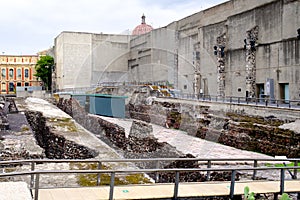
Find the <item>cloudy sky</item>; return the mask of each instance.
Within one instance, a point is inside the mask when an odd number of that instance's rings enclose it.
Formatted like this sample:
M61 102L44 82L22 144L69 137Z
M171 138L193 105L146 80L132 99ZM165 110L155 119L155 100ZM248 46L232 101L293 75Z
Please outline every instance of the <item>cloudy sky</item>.
M32 0L0 0L1 9L0 14L0 53L7 55L22 55L35 54L40 51L50 48L54 43L54 38L63 31L75 31L84 32L121 34L133 30L135 26L141 23L141 17L144 12L146 19L146 23L151 25L155 28L161 27L199 11L226 1L228 0L126 0Z

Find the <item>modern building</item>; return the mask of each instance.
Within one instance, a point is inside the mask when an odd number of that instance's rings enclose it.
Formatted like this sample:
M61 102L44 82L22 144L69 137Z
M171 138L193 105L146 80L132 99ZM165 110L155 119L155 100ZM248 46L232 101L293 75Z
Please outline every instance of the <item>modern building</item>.
M1 94L15 94L16 92L16 87L36 86L40 86L40 83L34 75L35 73L35 66L38 60L38 56L36 55L0 55L0 59L1 81Z
M55 57L57 73L57 89L62 90L73 88L91 87L107 83L153 83L170 85L181 92L207 95L245 97L256 97L267 96L278 99L293 100L300 98L300 57L299 52L300 0L231 0L226 2L196 13L174 22L164 27L150 30L143 32L134 31L132 35L120 35L68 32L61 33L55 40ZM145 17L143 15L142 24L137 27L146 27Z

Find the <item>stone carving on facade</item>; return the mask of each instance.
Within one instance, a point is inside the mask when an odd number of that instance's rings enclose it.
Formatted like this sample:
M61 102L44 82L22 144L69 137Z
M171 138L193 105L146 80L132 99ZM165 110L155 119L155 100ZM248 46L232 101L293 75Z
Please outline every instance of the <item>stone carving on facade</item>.
M226 35L225 33L218 37L217 38L217 43L215 47L214 45L214 54L216 55L218 64L217 69L217 95L221 97L225 97L225 55L226 39Z
M179 31L175 31L175 42L174 57L174 87L177 88L178 88L178 57L179 41Z
M244 40L245 46L244 44L244 48L246 51L246 97L249 98L255 98L256 96L256 49L256 44L258 37L258 26L256 26L250 30L249 29L246 33L246 39Z
M200 64L200 42L198 42L194 44L193 60L194 70L195 70L194 75L194 94L199 95L201 92L202 94L201 87L201 81Z

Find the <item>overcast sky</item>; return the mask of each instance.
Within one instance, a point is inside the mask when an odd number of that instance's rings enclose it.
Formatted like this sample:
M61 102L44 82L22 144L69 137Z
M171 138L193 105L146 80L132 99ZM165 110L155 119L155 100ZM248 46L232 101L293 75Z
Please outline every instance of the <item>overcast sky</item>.
M155 28L161 27L199 11L226 1L228 0L125 0L31 0L0 0L1 9L0 14L0 53L7 55L24 55L35 54L40 51L47 49L54 45L54 38L59 35L62 31L73 31L99 33L104 33L121 34L132 30L141 23L141 17L144 12L146 19L146 23L151 25Z

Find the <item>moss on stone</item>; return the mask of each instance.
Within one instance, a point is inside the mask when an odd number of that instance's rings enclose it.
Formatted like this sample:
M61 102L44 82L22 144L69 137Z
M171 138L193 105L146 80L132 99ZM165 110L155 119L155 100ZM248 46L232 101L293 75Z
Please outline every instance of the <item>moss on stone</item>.
M242 115L236 113L228 112L230 113L226 113L226 116L230 118L232 120L238 122L246 122L254 124L258 124L274 126L278 127L279 126L285 123L284 122L284 121L277 119L272 118L272 117L267 119L267 118L262 117L258 116L254 116Z
M115 177L115 185L139 184L151 183L151 181L142 174L131 174L119 177ZM80 186L96 186L97 184L97 174L79 174L81 175L77 175L77 181ZM96 170L98 167L97 163L78 163L74 164L71 164L70 167L72 169L93 170ZM110 174L101 174L100 177L100 185L109 185L110 183L110 178L111 178ZM101 168L103 170L107 170L111 169L110 167L102 165Z
M78 130L73 120L71 119L73 118L50 118L49 121L54 126L65 128L70 132L78 132Z

